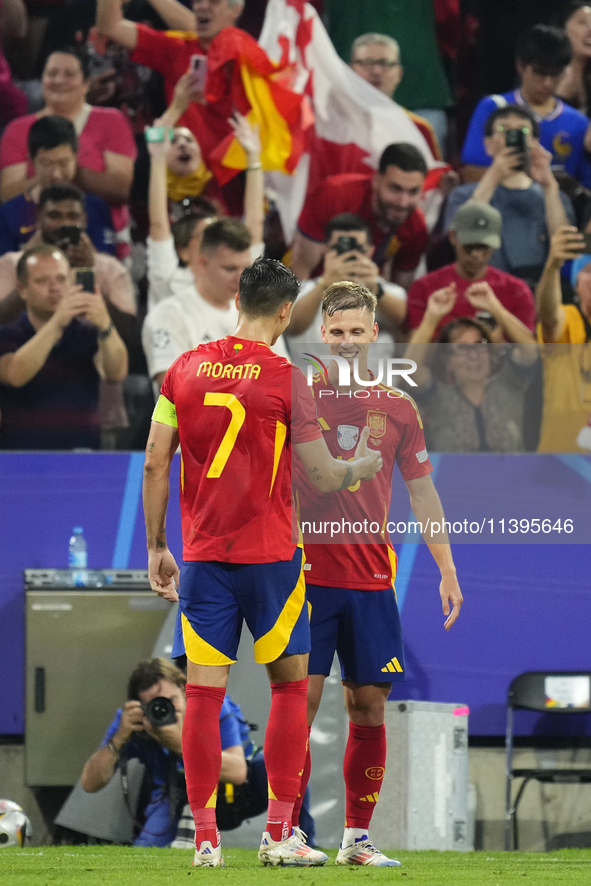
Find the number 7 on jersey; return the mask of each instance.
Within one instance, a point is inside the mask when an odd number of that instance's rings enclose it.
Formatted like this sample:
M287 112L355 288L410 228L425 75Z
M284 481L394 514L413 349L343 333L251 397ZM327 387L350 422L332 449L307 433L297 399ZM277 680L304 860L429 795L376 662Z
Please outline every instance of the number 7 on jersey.
M230 423L216 452L206 476L208 478L218 479L223 471L234 446L239 432L245 420L246 414L245 408L235 395L228 393L220 393L206 392L204 398L204 406L220 406L228 408L231 413Z

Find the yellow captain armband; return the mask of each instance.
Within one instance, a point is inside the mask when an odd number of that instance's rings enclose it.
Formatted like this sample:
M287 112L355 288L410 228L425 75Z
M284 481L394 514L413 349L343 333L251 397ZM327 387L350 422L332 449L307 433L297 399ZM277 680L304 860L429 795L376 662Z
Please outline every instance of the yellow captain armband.
M176 408L174 404L161 394L160 394L152 416L152 420L175 428L178 428Z

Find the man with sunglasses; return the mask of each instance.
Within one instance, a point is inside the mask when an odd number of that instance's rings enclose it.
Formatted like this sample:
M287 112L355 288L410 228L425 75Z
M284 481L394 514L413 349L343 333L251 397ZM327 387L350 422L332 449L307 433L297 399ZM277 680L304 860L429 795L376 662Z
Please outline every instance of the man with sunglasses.
M499 210L504 221L500 246L491 257L491 265L521 278L534 288L541 275L547 255L550 237L560 226L575 222L574 210L568 197L560 191L550 165L552 155L539 142L539 126L530 111L517 105L509 105L493 111L485 124L485 148L492 161L481 180L459 186L449 196L444 218L444 227L448 229L458 207L468 200L475 200L489 204Z
M555 93L564 71L573 58L569 39L563 29L537 23L526 31L518 43L516 53L516 66L521 82L518 88L505 94L485 96L478 104L472 116L461 154L461 160L464 165L462 176L465 182L480 180L492 162L485 144L485 124L494 110L509 105L518 105L532 114L540 130L539 138L542 146L552 154L551 161L553 168L560 168L587 186L591 185L591 167L585 156L584 141L589 122L586 116L563 102Z
M423 276L413 284L408 294L408 325L411 330L421 328L421 341L431 341L442 327L454 319L462 317L476 317L489 320L502 331L505 339L518 342L530 341L535 324L535 307L531 291L525 282L490 265L492 254L501 244L502 219L499 211L486 203L471 200L458 209L452 221L449 235L456 254L455 262ZM430 297L437 292L442 296L438 301L446 309L436 312L428 310Z

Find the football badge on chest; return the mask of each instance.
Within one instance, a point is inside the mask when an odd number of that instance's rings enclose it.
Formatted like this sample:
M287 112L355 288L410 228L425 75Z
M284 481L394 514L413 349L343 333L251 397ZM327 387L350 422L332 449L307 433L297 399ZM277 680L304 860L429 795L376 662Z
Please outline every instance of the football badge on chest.
M384 436L386 432L387 413L375 410L368 410L367 417L367 425L370 430L370 434L369 443L372 445L381 445L381 441L380 438Z
M348 425L339 425L337 429L337 441L340 447L344 450L352 450L357 446L359 438L359 430L357 427Z

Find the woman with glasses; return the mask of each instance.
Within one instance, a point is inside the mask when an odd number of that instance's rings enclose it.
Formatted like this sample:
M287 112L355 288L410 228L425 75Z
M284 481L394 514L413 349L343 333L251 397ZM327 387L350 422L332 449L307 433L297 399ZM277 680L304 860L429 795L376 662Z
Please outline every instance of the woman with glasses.
M425 426L425 438L429 449L444 452L520 452L526 449L524 434L525 401L537 367L538 356L534 336L528 333L519 344L493 344L494 329L482 321L468 317L456 318L444 326L432 345L429 330L436 328L441 318L449 314L456 296L453 287L433 292L429 299L424 321L412 334L405 356L418 364L413 377L418 386L410 391L418 403ZM500 322L504 322L505 314L499 313Z

